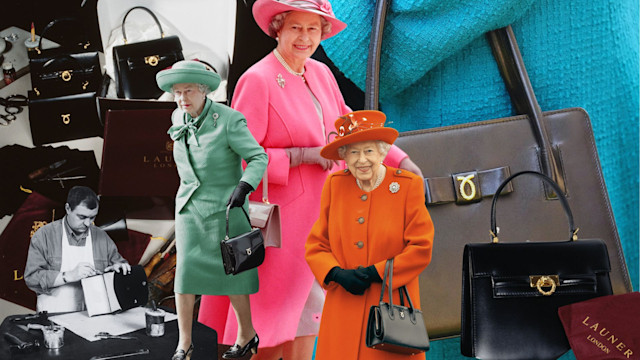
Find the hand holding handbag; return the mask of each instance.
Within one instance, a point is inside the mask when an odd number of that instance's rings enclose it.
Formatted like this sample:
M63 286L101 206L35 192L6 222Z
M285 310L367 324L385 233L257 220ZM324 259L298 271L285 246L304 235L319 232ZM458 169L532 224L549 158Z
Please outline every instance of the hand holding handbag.
M569 204L562 190L552 179L543 174L532 171L522 171L507 178L497 189L491 205L491 225L492 243L479 243L467 244L464 249L463 263L461 351L463 355L486 359L556 359L570 349L558 314L558 307L612 293L609 258L606 245L601 239L577 240L577 231ZM569 241L499 243L496 219L496 204L502 190L515 178L526 174L531 174L543 179L556 193L565 211L569 224ZM518 187L538 194L543 198L544 188L538 183L531 181L525 184L520 183ZM526 208L516 197L504 196L503 203L514 202ZM518 227L518 221L511 221L510 225ZM547 225L534 218L542 227Z
M113 58L114 62L117 92L119 98L136 99L156 99L162 95L163 91L157 87L155 77L156 73L172 65L176 62L184 59L181 42L178 36L166 36L159 21L153 12L145 7L137 6L130 9L124 16L122 24L122 32L125 44L113 47ZM152 40L128 44L125 28L126 17L135 9L142 9L152 16L160 32L160 38Z
M229 239L229 216L230 206L226 207L226 224L225 239L220 242L224 269L226 274L237 274L256 267L263 263L265 256L264 242L260 229L255 228L248 232ZM240 208L250 224L249 216L242 206Z
M428 336L421 310L414 308L406 286L399 287L400 305L393 305L392 288L393 258L386 261L380 297L379 306L372 306L369 313L366 336L366 346L372 348L396 353L415 354L429 350L430 345ZM383 301L386 285L388 292L389 304ZM408 307L404 304L404 295L407 299ZM389 279L387 286L387 278Z
M266 169L262 180L263 186L263 194L261 202L255 201L249 201L249 214L251 221L251 225L261 229L265 247L272 247L281 248L281 233L280 210L278 204L271 204L268 199L268 180L267 171Z

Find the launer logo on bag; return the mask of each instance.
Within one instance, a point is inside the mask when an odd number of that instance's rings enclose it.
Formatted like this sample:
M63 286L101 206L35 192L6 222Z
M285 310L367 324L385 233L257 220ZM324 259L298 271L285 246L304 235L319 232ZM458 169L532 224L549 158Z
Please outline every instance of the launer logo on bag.
M477 172L473 171L473 172L458 173L452 175L456 196L456 203L461 204L477 202L481 200L482 196L479 180Z
M176 168L172 153L173 149L173 141L166 141L164 150L159 152L155 154L149 154L143 155L143 162L145 166L151 166L154 168Z
M591 320L590 316L586 316L581 324L593 330L593 334L587 335L587 341L591 343L606 354L611 354L611 352L616 350L622 353L627 358L631 358L634 352L618 337L610 330L598 323Z

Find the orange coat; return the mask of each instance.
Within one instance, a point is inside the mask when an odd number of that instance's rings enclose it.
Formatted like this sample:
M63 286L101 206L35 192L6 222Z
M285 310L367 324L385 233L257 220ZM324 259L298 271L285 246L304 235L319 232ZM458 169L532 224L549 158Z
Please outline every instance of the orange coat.
M327 291L317 343L316 360L352 359L383 360L402 359L425 359L425 354L411 356L367 348L365 344L366 327L370 307L379 303L381 283L374 283L361 295L353 295L333 281L325 285L324 280L329 271L336 266L346 269L375 265L379 275L383 275L386 260L395 256L393 273L394 303L399 303L398 287L406 284L414 306L420 307L418 276L430 262L434 232L433 224L426 208L423 181L418 176L403 170L387 167L387 173L380 186L371 192L364 192L357 186L354 176L347 170L331 174L325 182L322 194L320 214L307 239L305 257L316 279ZM392 183L400 186L394 194L390 189Z

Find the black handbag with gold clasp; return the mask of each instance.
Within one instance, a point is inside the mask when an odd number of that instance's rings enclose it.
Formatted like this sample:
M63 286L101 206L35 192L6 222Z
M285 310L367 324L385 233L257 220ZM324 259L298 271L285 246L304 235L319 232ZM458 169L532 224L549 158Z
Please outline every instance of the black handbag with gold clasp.
M558 307L612 293L609 258L605 242L599 239L577 240L577 232L569 204L562 190L549 176L533 171L522 171L507 178L498 188L491 204L491 231L493 243L469 243L464 247L463 264L461 351L463 355L486 359L556 359L570 349L558 313ZM515 196L499 196L502 190L515 178L525 174L534 175L544 180L556 192L569 221L569 240L565 241L515 242L498 242L498 228L496 224L496 205L498 197L508 210L514 204L525 209L528 205ZM538 202L544 198L545 187L534 178L518 179L517 187L537 195ZM537 214L535 219L541 227L546 226L544 214ZM507 226L517 228L519 224L512 220Z
M226 213L226 231L225 239L221 241L221 250L224 268L226 274L237 274L256 267L263 263L265 256L265 250L263 237L259 228L254 228L250 231L231 238L229 236L229 216L230 206L227 206ZM246 218L250 225L250 220L249 216L242 206L240 207Z
M100 63L98 51L93 50L89 41L85 39L87 32L82 30L82 22L72 18L60 18L52 21L43 29L38 46L35 51L28 51L31 82L33 93L30 98L47 98L84 93L97 92L100 88L102 81L102 69ZM46 34L52 32L57 27L75 29L74 39L61 42L60 47L46 49L42 49L42 40Z
M132 8L125 14L122 24L122 32L124 40L124 45L114 46L113 53L117 92L119 98L136 99L155 99L161 96L163 91L156 86L155 75L161 70L171 66L176 62L184 59L180 39L176 36L166 36L159 21L153 12L145 7L137 6ZM152 40L129 44L125 33L125 21L130 12L136 9L144 10L152 16L160 31L160 38Z

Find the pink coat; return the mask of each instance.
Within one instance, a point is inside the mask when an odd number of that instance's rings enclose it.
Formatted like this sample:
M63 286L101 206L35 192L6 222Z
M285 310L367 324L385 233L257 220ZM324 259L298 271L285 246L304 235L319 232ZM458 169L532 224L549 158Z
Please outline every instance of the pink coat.
M272 52L246 71L238 81L231 106L245 115L250 130L260 145L264 147L269 157L268 171L269 191L269 201L280 205L282 225L282 248L267 248L265 262L259 268L260 291L250 296L253 324L260 337L260 347L271 347L294 339L303 309L311 288L314 278L304 258L304 245L311 228L319 214L321 193L324 182L331 170L325 171L318 165L304 164L291 168L284 149L291 147L313 147L326 145L328 132L335 131L334 122L339 116L351 111L346 105L333 75L326 65L309 58L305 65L305 79L322 107L324 132L307 87L300 77L290 74L278 61ZM237 329L235 316L227 298L218 296L203 296L198 320L214 329L219 333L219 343L234 344ZM384 162L395 168L407 155L396 147L392 147ZM262 185L249 198L258 201L262 196Z

